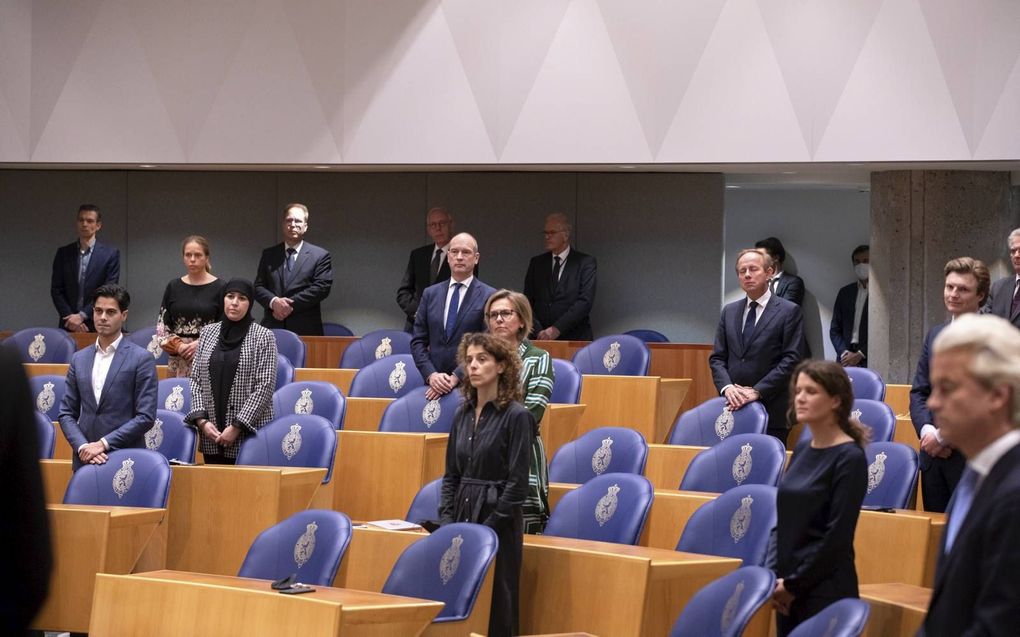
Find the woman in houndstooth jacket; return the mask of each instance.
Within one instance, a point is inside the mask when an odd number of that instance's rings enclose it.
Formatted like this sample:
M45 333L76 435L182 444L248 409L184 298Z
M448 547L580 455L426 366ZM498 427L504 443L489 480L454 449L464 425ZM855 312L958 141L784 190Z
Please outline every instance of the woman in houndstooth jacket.
M200 447L206 464L234 464L244 437L253 435L273 418L272 397L276 387L277 348L273 332L253 322L251 308L254 293L252 284L245 279L235 278L228 282L223 289L224 320L208 325L201 330L198 348L193 360L190 375L192 402L191 409L185 420L200 431Z

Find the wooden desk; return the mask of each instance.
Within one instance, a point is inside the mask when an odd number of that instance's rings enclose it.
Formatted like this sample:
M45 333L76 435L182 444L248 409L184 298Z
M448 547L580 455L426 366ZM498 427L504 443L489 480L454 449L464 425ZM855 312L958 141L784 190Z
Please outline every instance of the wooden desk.
M325 474L325 469L220 466L201 465L197 466L174 466L168 507L170 511L166 566L176 570L232 575L236 574L252 542L261 531L308 507Z
M330 383L336 386L345 397L349 396L351 384L354 376L358 370L353 369L319 368L306 367L304 368L296 368L294 378L295 382L308 381L318 381Z
M344 352L351 343L357 341L361 337L315 336L300 336L306 347L306 357L305 366L311 368L337 368Z
M353 520L374 520L403 518L416 494L425 484L443 476L445 469L445 457L448 434L387 433L355 431L339 431L339 450L335 461L332 482L334 486L332 508L345 513Z
M860 586L860 597L871 604L871 611L864 635L868 637L914 637L926 616L932 593L932 589L898 583L887 584L865 584Z
M713 348L712 344L656 343L647 343L651 356L649 375L667 378L692 378L692 385L681 408L681 412L688 410L709 399L717 397L719 394L714 385L708 360Z
M667 550L628 546L544 536L525 536L521 584L521 629L523 633L545 633L584 631L599 635L645 635L659 637L666 634L690 598L703 586L740 566L740 560L704 556Z
M40 460L40 469L42 476L45 500L46 504L61 504L72 473L71 460L54 459L52 460Z
M581 419L586 408L584 404L557 404L553 403L548 405L540 425L541 436L545 447L547 460L551 461L557 450L569 441L576 439L579 435L578 431Z
M652 484L655 489L665 489L674 490L678 488L693 458L708 447L695 446L660 444L653 443L648 445L648 454L644 474Z
M583 375L580 403L587 405L579 425L578 436L599 427L616 426L632 428L640 432L648 442L665 442L692 383L691 379L666 379L658 377Z
M931 587L933 583L938 550L945 524L945 514L908 510L898 510L894 513L883 513L871 511L861 511L854 542L856 557L856 567L860 584L899 583Z
M84 632L88 630L92 607L94 580L97 573L125 574L132 572L166 514L166 509L50 504L48 508L54 563L47 600L31 626L39 630Z
M138 575L101 575L97 577L94 607L89 633L94 637L128 635L168 636L177 635L206 635L212 637L240 635L274 637L289 635L305 637L392 635L420 635L444 606L440 602L361 591L317 586L314 592L301 595L284 595L272 590L269 581L217 575L161 570Z
M886 384L885 403L890 406L896 416L904 415L909 417L909 396L911 385L893 384Z
M344 424L344 431L369 431L374 432L378 431L382 415L385 410L395 399L383 398L373 398L347 397L346 414Z
M27 376L32 377L40 375L55 375L66 376L69 364L49 364L27 363L23 363L23 367ZM92 341L95 342L95 336Z

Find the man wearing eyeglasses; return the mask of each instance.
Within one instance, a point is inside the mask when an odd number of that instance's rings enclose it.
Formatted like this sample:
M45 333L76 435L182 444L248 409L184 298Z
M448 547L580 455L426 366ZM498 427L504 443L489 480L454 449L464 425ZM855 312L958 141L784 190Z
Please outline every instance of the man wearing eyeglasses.
M284 207L283 233L284 241L263 251L254 284L256 299L265 309L262 325L268 328L286 329L301 335L313 335L322 336L323 332L320 305L329 295L332 284L331 257L327 250L304 241L303 237L308 228L309 212L305 204L295 203Z
M550 214L546 219L543 232L546 252L531 259L524 282L524 292L534 309L536 340L594 340L589 316L593 306L596 291L597 263L595 257L576 250L570 245L571 225L566 215L558 212Z
M998 280L993 283L990 290L988 310L993 314L1004 318L1012 323L1015 327L1020 328L1020 228L1016 228L1008 235L1007 244L1010 260L1015 273Z
M426 214L426 230L433 243L415 249L411 251L407 267L397 293L397 303L406 315L405 331L412 332L415 314L425 288L436 283L450 278L450 270L447 258L447 248L453 233L454 220L450 212L445 207L432 207ZM477 266L473 275L478 276Z

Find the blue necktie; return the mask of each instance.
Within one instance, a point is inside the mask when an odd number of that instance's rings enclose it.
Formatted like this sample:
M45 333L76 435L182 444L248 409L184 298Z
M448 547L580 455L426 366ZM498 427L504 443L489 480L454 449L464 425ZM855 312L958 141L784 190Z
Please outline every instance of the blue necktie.
M945 553L949 553L960 529L972 504L979 474L969 466L964 472L955 490L949 509L949 513L946 530Z
M287 248L286 270L288 273L292 272L296 259L296 248Z
M745 347L753 334L755 328L756 316L756 309L758 305L757 301L750 301L749 306L742 333L742 340Z
M463 284L456 282L452 284L453 290L449 305L445 327L446 338L449 339L453 332L454 326L456 322L460 299L460 295L459 291Z

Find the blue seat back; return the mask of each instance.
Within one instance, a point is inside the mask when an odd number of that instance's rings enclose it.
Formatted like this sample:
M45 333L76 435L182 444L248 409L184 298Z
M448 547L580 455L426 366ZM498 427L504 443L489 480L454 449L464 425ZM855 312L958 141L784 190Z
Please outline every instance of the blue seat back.
M339 389L331 383L319 381L300 381L280 386L275 392L273 398L273 413L278 417L288 414L312 414L324 417L333 424L335 429L342 429L346 410L346 400Z
M237 457L237 465L323 468L327 471L322 483L330 482L336 450L337 433L331 422L320 416L308 415L286 414L276 418L258 431L256 435L246 438L242 444Z
M854 397L858 399L867 399L880 401L884 400L886 392L886 385L884 380L880 374L872 369L860 367L848 367L844 369L851 381L851 386Z
M870 430L870 442L891 442L895 434L896 420L894 412L886 403L876 400L856 398L854 402L851 414L851 418L858 421ZM812 435L809 427L805 425L802 429L798 444L812 439Z
M411 354L411 335L401 330L385 329L379 329L368 333L349 345L344 351L339 364L339 368L350 369L359 369L379 359L396 354Z
M55 450L56 434L54 425L50 418L40 411L35 411L33 414L39 440L39 459L52 459Z
M550 399L550 403L571 404L577 404L580 398L582 383L582 376L575 365L570 361L553 357L554 384Z
M277 358L276 388L280 388L294 381L294 367L288 358L283 355L278 353Z
M424 386L424 382L417 368L411 355L401 354L390 356L377 360L362 368L356 374L352 382L350 393L350 397L394 398L398 398L405 395L416 388Z
M632 336L641 340L646 343L668 343L669 339L663 333L650 329L636 329L624 332L624 334Z
M789 633L789 637L859 637L864 631L870 612L870 605L863 600L852 598L845 598L831 604L814 616L804 621Z
M546 535L633 545L637 545L653 499L653 489L651 484L644 476L627 473L607 473L599 476L564 494L553 510L545 530Z
M347 337L354 336L354 332L342 324L334 323L323 323L323 336L340 336Z
M46 327L35 327L21 330L8 337L4 342L5 346L12 347L16 350L24 363L55 364L68 364L77 348L75 340L62 329Z
M190 463L195 463L198 438L197 430L184 424L182 413L161 409L157 409L156 416L153 426L144 435L144 441L147 449L158 452L165 456L168 460L175 459Z
M456 412L463 400L463 394L458 388L435 400L427 400L425 396L428 386L415 388L388 405L383 413L379 426L379 432L422 433L450 433Z
M440 601L446 604L433 622L445 622L463 620L471 614L483 582L497 551L498 543L496 533L484 525L468 523L455 523L443 526L406 548L398 559L382 589L383 593ZM490 600L484 599L482 603L488 604Z
M341 561L351 539L351 522L347 515L333 510L307 509L297 513L261 532L252 543L240 568L237 576L267 580L276 580L295 575L298 582L320 586L331 586L339 569Z
M708 584L693 595L674 624L669 637L684 637L696 635L700 637L739 637L755 613L770 600L775 586L775 575L771 570L756 566L744 566Z
M168 500L171 478L171 471L167 459L160 453L146 449L131 448L109 451L107 463L100 465L86 464L72 474L63 499L63 504L165 508Z
M38 375L29 378L30 390L33 396L36 410L42 412L52 421L57 421L61 403L66 390L66 377L58 375Z
M668 444L702 446L714 446L731 435L748 433L765 434L768 423L768 415L763 405L757 401L750 403L735 411L730 411L726 406L726 400L721 397L710 399L680 415L674 424Z
M760 566L764 564L771 529L776 526L776 487L764 485L745 485L728 490L715 499L707 502L697 509L687 522L676 548L679 551L742 559L744 565Z
M422 521L435 521L439 519L439 508L441 501L442 477L430 482L421 488L414 498L405 517L408 522L419 523Z
M176 412L186 416L191 411L191 392L189 378L168 378L158 381L157 402L157 409L163 409Z
M888 507L902 509L910 508L909 503L915 492L919 465L918 454L914 449L905 444L893 442L874 442L868 444L865 449L868 465L868 490L862 505L867 506Z
M297 334L289 330L278 328L270 329L276 340L278 354L282 355L290 362L293 367L298 368L305 367L306 353L306 348L305 344Z
M590 431L578 438L563 445L554 456L549 467L549 480L553 482L562 482L582 484L599 475L606 473L625 473L642 474L648 454L648 446L642 435L635 430L622 427L601 427Z
M650 363L650 352L644 342L637 338L623 334L616 334L600 338L574 353L573 362L581 374L647 376Z
M152 355L157 365L167 365L169 361L169 355L160 347L155 327L147 327L125 334L125 339L146 350Z
M764 434L738 434L729 437L716 445L700 452L691 461L679 486L680 490L720 493L745 484L760 484L777 487L786 462L786 448L777 438Z

